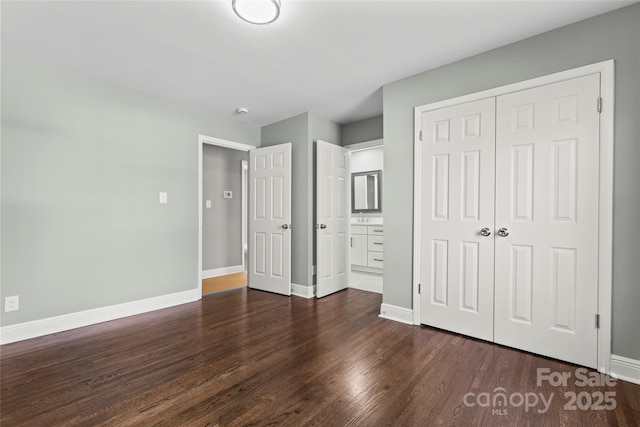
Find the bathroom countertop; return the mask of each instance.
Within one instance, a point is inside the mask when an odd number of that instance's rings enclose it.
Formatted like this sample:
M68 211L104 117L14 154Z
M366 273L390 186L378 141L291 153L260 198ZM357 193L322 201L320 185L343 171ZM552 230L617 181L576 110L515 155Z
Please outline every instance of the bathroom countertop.
M383 218L367 217L351 217L351 224L354 225L383 225Z

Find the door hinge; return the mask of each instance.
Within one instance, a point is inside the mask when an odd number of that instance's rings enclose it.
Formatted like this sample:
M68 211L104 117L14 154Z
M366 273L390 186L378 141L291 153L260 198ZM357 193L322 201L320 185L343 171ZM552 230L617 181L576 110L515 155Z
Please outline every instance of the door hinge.
M423 133L421 129L419 132L419 140L422 141L423 137Z
M350 247L353 247L353 237L351 237L350 240Z
M421 294L421 284L419 284L418 287L418 293Z
M599 314L596 314L595 317L595 323L596 329L599 329L600 327L600 318Z
M600 114L602 111L602 99L600 96L597 101L597 110Z

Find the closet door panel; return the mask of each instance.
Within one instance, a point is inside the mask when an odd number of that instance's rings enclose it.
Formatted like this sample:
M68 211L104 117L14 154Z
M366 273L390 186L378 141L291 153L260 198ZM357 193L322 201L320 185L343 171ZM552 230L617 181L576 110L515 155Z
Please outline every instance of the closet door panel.
M597 312L599 117L596 106L599 95L599 74L574 79L497 97L496 159L496 229L507 229L495 238L496 273L495 280L495 342L502 344L591 367L597 364L597 333L595 318Z
M482 228L493 229L494 215L495 99L492 98L427 112L422 115L422 127L421 162L423 166L421 188L422 233L421 238L421 323L487 340L493 340L493 236L483 236L480 232Z

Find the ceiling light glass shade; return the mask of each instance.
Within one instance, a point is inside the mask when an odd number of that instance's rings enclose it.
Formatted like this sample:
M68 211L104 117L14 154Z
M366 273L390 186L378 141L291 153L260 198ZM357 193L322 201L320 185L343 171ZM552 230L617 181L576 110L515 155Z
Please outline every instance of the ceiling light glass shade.
M232 0L232 7L235 13L243 20L252 24L265 25L272 23L279 17L280 11L280 0Z

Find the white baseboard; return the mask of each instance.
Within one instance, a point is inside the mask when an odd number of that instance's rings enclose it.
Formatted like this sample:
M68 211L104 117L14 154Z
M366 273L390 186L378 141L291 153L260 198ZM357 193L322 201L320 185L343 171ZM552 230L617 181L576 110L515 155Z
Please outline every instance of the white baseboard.
M6 344L68 330L134 315L148 312L198 300L202 297L198 289L194 289L111 306L104 307L32 321L0 327L0 344Z
M637 360L615 355L611 355L610 367L611 375L615 378L634 383L640 385L640 360Z
M202 270L202 279L206 279L225 275L230 274L239 273L245 270L242 265L238 265L232 266L208 270Z
M381 305L379 317L399 322L408 324L413 325L413 310L388 304L382 303Z
M383 291L382 284L368 284L354 283L349 284L349 288L357 289L359 290L377 293L379 294L383 294Z
M367 273L372 274L376 274L382 276L384 271L382 268L378 268L365 266L356 265L352 264L351 266L351 270L354 271Z
M291 285L291 294L295 296L306 298L311 298L315 297L316 293L316 286L305 286L293 283Z

